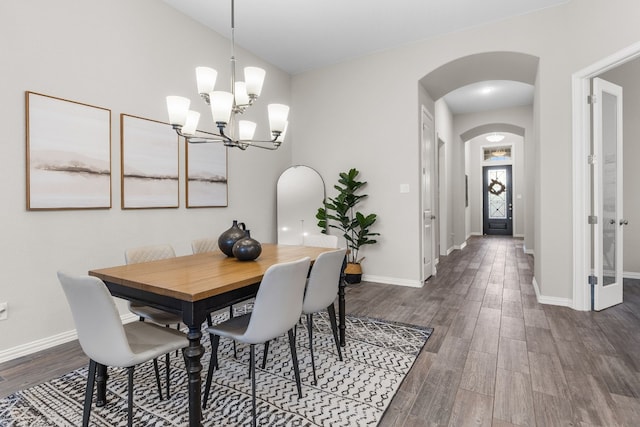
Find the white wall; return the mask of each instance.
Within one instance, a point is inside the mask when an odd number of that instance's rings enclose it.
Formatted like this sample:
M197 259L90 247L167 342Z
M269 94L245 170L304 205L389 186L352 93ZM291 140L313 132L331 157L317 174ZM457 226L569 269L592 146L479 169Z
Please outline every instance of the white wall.
M419 194L415 191L401 197L398 191L398 183L408 182L417 189L419 176L417 93L415 83L431 71L454 59L481 52L510 51L526 53L540 58L534 114L535 138L540 142L532 145L537 152L535 167L540 172L531 176L536 197L534 209L535 279L542 295L569 301L572 296L572 246L572 229L566 225L572 222L571 117L571 74L639 40L640 28L636 23L640 5L635 0L580 0L526 15L390 50L294 76L292 90L296 115L296 136L302 145L294 151L294 162L309 164L319 170L326 179L351 166L358 166L370 182L368 207L380 216L380 244L366 250L365 273L381 277L401 277L410 281L419 277L419 264L416 259L419 249ZM615 22L615 31L611 31L611 22Z
M120 142L119 115L125 113L166 122L165 96L171 94L189 96L202 114L202 130L211 127L205 104L197 98L194 67L207 64L219 70L218 86L224 88L229 80L229 41L178 13L162 2L153 0L71 1L28 0L0 3L0 42L3 59L0 63L0 112L4 125L0 145L0 174L2 205L2 228L0 300L9 302L9 319L0 323L0 352L54 337L73 329L69 309L56 278L56 270L61 269L84 274L90 269L124 263L123 250L128 247L166 242L174 245L179 254L190 253L190 241L195 238L220 235L236 218L247 223L256 239L263 242L275 242L275 189L278 176L291 162L291 144L287 141L278 152L229 150L229 204L227 208L186 209L184 201L184 143L180 144L180 209L120 210ZM25 91L32 91L111 109L111 131L113 208L108 210L66 211L26 211L25 156ZM263 95L251 112L262 131L267 132L266 105L270 102L290 103L290 76L239 49L237 55L240 67L253 64L266 68L267 74Z

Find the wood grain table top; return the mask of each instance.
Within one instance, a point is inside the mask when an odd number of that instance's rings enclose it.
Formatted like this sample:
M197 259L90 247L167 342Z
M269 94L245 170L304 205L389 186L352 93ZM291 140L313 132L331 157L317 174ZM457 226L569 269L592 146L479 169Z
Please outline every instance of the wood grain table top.
M196 254L155 261L90 270L89 274L105 281L185 301L194 302L260 282L267 269L274 264L293 261L309 256L313 262L321 253L332 250L327 248L270 244L262 244L262 253L255 261L242 261L229 257L219 251Z

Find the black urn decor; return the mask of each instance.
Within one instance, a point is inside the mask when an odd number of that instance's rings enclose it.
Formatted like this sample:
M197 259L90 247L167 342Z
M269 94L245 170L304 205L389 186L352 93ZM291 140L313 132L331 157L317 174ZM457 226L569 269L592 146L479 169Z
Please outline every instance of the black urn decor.
M240 222L239 224L237 220L233 220L233 223L231 227L220 235L218 239L218 246L223 253L230 257L234 257L233 251L233 247L235 243L239 240L247 236L246 228L244 223Z
M250 230L246 230L246 236L237 241L233 246L232 250L233 254L238 260L242 261L246 261L253 260L259 257L262 251L261 244L250 236Z

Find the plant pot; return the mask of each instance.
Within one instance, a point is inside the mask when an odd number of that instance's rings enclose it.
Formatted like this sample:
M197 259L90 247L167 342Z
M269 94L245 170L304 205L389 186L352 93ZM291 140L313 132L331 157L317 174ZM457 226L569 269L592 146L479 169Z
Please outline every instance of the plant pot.
M349 284L355 284L361 282L362 274L362 269L360 263L347 263L345 270L345 282Z

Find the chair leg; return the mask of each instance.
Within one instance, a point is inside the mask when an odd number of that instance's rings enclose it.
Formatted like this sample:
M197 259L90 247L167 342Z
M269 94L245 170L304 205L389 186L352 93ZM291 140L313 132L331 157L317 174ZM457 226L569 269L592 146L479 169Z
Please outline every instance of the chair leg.
M250 372L252 384L252 427L256 427L256 390L255 367L255 344L250 344Z
M315 365L313 347L313 313L310 313L305 316L307 316L308 332L309 344L311 359L312 368L313 374L313 385L317 385L317 381Z
M133 423L133 376L135 367L133 366L128 368L128 427L132 427Z
M237 359L237 351L236 342L234 339L233 343L234 359ZM229 317L232 318L234 317L234 312L233 305L230 305L229 308L230 310Z
M266 366L266 363L268 355L269 345L269 341L267 341L264 343L264 347L262 364L261 368L264 370Z
M293 333L293 329L288 330L288 335L293 364L296 381L297 388L298 392L298 396L301 398L302 397L301 382L299 369L297 355L295 345L295 338Z
M332 302L327 308L328 313L331 326L334 338L340 361L343 361L343 357L342 355L340 343L338 335L338 328L336 318L335 308Z
M162 390L161 386L159 370L157 358L154 358L153 361L154 368L159 397L160 401L161 400L163 399L162 394Z
M84 402L82 424L83 427L88 427L94 390L96 369L97 364L94 360L90 360L89 365L87 382Z
M170 397L170 357L168 352L165 356L165 364L166 370L165 374L166 380L166 393L167 401Z
M212 346L211 359L209 365L205 387L205 391L204 398L202 404L202 408L206 410L206 407L210 390L214 368L217 367L217 352L219 344L220 336L211 334L212 342Z

